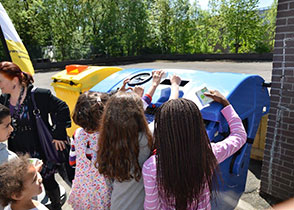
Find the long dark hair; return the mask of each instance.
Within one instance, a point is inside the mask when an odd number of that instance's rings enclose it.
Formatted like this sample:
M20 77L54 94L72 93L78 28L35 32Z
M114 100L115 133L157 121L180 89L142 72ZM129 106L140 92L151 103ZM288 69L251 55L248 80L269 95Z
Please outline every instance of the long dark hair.
M132 179L134 178L137 182L141 178L142 174L138 159L139 153L139 132L147 136L149 146L151 149L152 143L152 136L150 130L149 132L148 124L144 115L143 104L140 97L136 94L131 92L119 92L112 96L111 96L106 105L102 118L98 143L99 147L97 154L97 159L95 164L101 174L105 175L106 177L118 180L120 182Z
M204 189L207 186L212 194L212 185L216 182L215 170L217 167L217 161L212 151L209 139L207 135L201 114L196 104L189 99L178 99L170 100L161 106L155 115L155 128L154 132L155 146L157 149L157 178L158 190L160 198L170 206L174 207L178 210L184 210L192 204L198 206L199 200Z
M28 86L28 85L33 83L34 82L33 77L29 74L21 71L21 69L15 64L11 62L5 61L1 62L0 63L0 73L2 74L7 78L11 80L15 77L17 77L22 85Z

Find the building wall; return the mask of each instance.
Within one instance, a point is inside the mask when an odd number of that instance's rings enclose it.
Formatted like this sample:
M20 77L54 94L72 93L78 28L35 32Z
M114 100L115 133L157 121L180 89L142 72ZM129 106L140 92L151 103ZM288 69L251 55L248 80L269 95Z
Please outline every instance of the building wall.
M276 26L275 48L274 48L271 92L271 107L269 113L268 127L267 132L261 178L261 193L265 193L280 199L287 199L294 196L294 0L278 0L278 8Z

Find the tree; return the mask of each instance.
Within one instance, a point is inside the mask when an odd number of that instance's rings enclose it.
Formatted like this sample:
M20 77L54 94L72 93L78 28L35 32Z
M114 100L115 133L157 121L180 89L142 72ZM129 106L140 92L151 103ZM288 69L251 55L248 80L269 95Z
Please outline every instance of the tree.
M146 4L147 3L142 0L122 0L120 9L122 22L122 28L123 32L122 37L125 43L125 48L128 56L129 55L136 55L140 54L140 52L146 45L147 34L148 16L146 10Z
M240 48L244 52L248 52L248 47L255 42L255 35L258 30L258 23L261 21L259 16L257 6L260 0L221 0L220 11L220 15L222 18L222 20L225 24L226 32L231 40L231 48L235 49L235 53L238 53Z
M172 40L173 38L172 52L179 53L186 53L190 51L189 42L191 34L191 23L189 15L190 5L191 7L189 0L173 0L172 3L173 12L172 21Z
M264 9L261 13L262 19L259 23L259 29L260 27L259 33L259 37L256 41L255 47L254 51L260 53L266 52L270 52L272 51L274 47L275 35L276 22L277 10L277 0L274 0L274 1L269 9Z
M114 1L116 0L101 0L94 3L92 1L92 6L87 13L90 20L91 20L90 24L92 29L92 36L91 40L96 53L103 55L112 56L124 55L124 52L122 38L122 28L121 24L122 20L121 19L120 4L121 4L120 0Z
M172 13L171 4L169 0L156 0L151 3L151 4L147 12L148 12L148 19L150 24L148 26L148 34L149 32L148 38L149 46L152 51L164 54L167 54L171 52L172 34Z
M191 37L191 41L190 41L192 49L191 53L208 53L223 52L226 50L227 46L225 41L225 37L223 32L224 28L224 24L220 20L220 16L217 9L216 1L210 1L209 6L209 10L202 10L197 4L193 4L191 16L193 32Z
M2 3L14 25L14 26L22 40L28 51L31 57L31 58L42 57L41 52L41 46L46 44L50 36L48 32L50 29L48 25L49 18L46 14L46 8L44 4L44 1L40 0L10 0L8 1L3 1Z
M49 23L50 27L51 40L52 44L55 48L55 55L58 60L75 59L82 58L84 41L83 36L83 30L81 30L81 26L80 21L83 17L81 17L81 6L82 2L75 0L46 0L46 10L48 17L50 17Z
M258 52L270 52L273 48L277 0L269 10L261 11L257 9L258 0L209 0L209 10L201 10L196 0L192 6L189 0L6 0L2 2L32 58L44 57L44 49L49 48L54 50L54 56L56 60L79 59L100 56L118 56L160 53L164 54L175 53L214 53L233 52L237 53Z

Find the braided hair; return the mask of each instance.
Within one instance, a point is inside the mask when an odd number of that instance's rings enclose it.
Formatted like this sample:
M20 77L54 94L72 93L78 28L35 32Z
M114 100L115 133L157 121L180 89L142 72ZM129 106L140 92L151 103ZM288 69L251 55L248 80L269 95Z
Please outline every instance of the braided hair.
M157 181L159 196L166 203L178 210L182 210L186 209L192 205L198 206L200 197L204 189L208 187L211 193L213 184L216 184L215 170L217 167L217 161L213 153L201 114L196 104L192 101L187 99L182 98L170 100L161 106L155 115L155 126L154 135L157 158Z

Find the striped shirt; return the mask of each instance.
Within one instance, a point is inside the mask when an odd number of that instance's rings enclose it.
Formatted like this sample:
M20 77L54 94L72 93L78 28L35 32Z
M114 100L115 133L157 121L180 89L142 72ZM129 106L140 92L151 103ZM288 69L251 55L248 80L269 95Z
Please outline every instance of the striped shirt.
M74 167L72 168L76 167L76 154L75 141L74 137L75 139L75 132L73 136L71 139L71 143L69 157L69 162L70 166ZM92 159L92 154L91 145L90 141L87 141L86 146L86 155L87 159L91 161Z
M236 152L245 144L247 136L241 120L231 105L229 105L222 109L222 113L226 119L229 125L231 133L227 138L220 142L216 143L211 143L212 149L215 156L219 164L220 163L232 155ZM157 169L156 166L156 155L152 155L143 165L143 174L145 194L144 210L170 210L175 209L166 204L159 198L156 180ZM210 192L208 187L205 187L201 196L200 197L198 205L198 210L211 210L210 199ZM188 209L195 209L195 205L191 204L193 205Z

